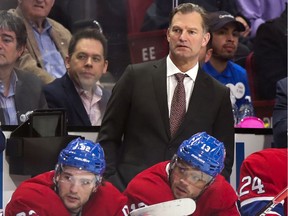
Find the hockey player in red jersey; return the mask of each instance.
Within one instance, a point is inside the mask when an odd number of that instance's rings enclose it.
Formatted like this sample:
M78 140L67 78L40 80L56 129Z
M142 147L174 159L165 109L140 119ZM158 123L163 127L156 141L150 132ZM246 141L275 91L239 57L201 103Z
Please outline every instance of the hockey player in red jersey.
M184 141L179 147L177 152L174 156L171 161L161 162L145 170L134 177L128 185L124 193L128 198L130 211L131 210L145 206L181 198L193 198L196 202L196 209L192 216L207 216L211 215L216 216L229 216L240 215L237 206L237 197L236 193L229 183L220 174L224 166L225 152L224 144L213 137L204 132L193 135L190 139Z
M69 143L66 148L60 152L55 170L41 174L22 183L13 194L11 200L6 207L5 212L6 216L24 215L55 216L89 216L93 215L110 216L129 216L129 211L127 205L127 198L120 193L113 185L107 182L103 182L102 177L106 164L102 147L97 142L96 144L91 141L78 138Z
M241 215L246 216L255 215L278 194L285 188L287 187L287 148L269 148L249 155L243 162L240 171L240 183L238 191L240 202L241 208L240 206ZM274 208L266 215L276 216L277 215L287 215L287 197L283 202L279 204Z

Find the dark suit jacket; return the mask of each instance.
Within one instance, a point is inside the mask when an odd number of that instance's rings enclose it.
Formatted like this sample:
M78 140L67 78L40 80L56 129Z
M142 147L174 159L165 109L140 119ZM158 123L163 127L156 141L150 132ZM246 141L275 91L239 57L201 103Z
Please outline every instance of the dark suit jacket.
M287 23L287 3L286 8L280 17L272 20L270 20L259 26L254 42L254 57L255 69L256 75L254 80L254 84L258 94L258 99L263 100L267 100L274 99L276 94L276 85L277 81L286 77L287 75L287 30L288 32Z
M33 74L28 72L21 71L17 69L14 69L18 78L18 80L16 84L15 99L15 105L17 113L18 121L19 125L21 123L20 118L21 115L27 113L25 112L32 111L38 109L47 109L47 105L44 94L43 95L42 88L43 84L39 78ZM0 108L0 120L3 125L5 125L5 119L3 113L3 108Z
M225 169L223 173L226 177L230 176L234 158L234 134L233 119L229 89L211 77L201 70L199 70L187 112L184 120L178 131L172 140L170 136L166 80L166 59L134 65L129 65L126 70L113 89L111 97L108 103L98 138L98 140L103 147L106 154L107 166L106 177L122 191L134 176L141 171L158 162L171 159L174 154L181 143L196 133L201 131L205 131L209 134L224 142L227 152L227 156L225 162Z
M274 146L276 147L283 148L287 148L287 96L287 80L288 82L287 76L286 78L279 80L276 85L276 96L275 105L273 113L273 128Z
M67 124L71 126L91 126L91 122L80 97L72 81L67 73L60 78L56 79L51 83L43 87L43 89L49 108L65 108L66 110L68 122ZM106 108L107 103L110 96L110 92L102 88L103 92L102 98L99 103L100 108L102 117Z

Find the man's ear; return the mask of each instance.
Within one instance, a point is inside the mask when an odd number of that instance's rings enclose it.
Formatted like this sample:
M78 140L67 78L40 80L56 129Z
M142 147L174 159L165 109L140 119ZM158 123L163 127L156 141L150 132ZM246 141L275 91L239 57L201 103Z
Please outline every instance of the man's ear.
M210 33L208 31L206 34L205 32L202 43L202 47L206 46L208 43L211 37Z
M26 47L27 46L20 46L22 47L18 47L17 50L18 54L18 58L20 58L24 52Z
M213 51L213 49L211 48L206 51L206 52L204 61L207 62L209 61L212 55Z
M169 44L170 40L170 28L168 28L166 32L166 38Z
M69 69L70 67L70 57L68 54L65 58L65 65L66 69Z

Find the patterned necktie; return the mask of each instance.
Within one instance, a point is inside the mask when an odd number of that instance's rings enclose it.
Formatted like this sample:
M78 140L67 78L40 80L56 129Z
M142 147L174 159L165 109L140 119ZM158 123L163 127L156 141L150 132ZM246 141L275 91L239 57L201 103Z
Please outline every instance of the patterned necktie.
M177 85L174 91L174 92L171 105L170 118L170 129L171 137L173 137L181 124L186 112L186 103L185 90L184 86L183 81L186 75L181 73L176 73L175 76L177 80Z

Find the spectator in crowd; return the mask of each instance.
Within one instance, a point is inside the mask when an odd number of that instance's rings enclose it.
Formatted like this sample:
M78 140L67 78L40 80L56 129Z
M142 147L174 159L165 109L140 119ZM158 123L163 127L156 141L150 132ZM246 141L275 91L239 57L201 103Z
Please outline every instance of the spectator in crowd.
M257 91L258 99L263 100L270 100L275 98L276 88L276 82L281 79L287 76L287 29L287 3L286 8L279 18L270 20L259 26L254 43L254 58L255 72L256 74L254 82L256 86L255 87ZM273 5L271 8L274 8L274 0Z
M287 148L287 138L288 134L287 125L287 81L288 83L287 77L278 81L276 87L276 97L275 104L273 112L273 130L274 146L280 148Z
M240 203L240 211L242 216L262 215L263 211L262 208L266 205L276 196L284 189L287 187L287 148L283 149L277 148L268 148L252 154L247 157L243 162L241 166L240 173L240 183L238 191ZM265 215L269 216L280 215L287 215L287 196L285 201L280 203L274 208L273 208Z
M30 71L36 74L44 83L48 83L52 81L56 78L58 78L65 74L65 67L64 60L67 54L68 44L71 37L71 33L59 23L47 17L54 3L54 0L36 1L38 0L18 0L18 5L16 9L11 9L10 11L23 19L28 33L27 48L19 60L18 65L21 69Z
M98 215L103 215L128 216L129 214L127 203L127 198L123 195L109 182L104 182L102 177L106 164L104 156L104 151L100 145L89 140L83 140L79 138L73 140L60 152L55 170L41 174L25 181L16 189L12 196L11 200L7 205L5 211L5 216L26 215L41 215L60 216L79 215L83 216Z
M20 124L20 116L25 113L36 109L44 109L48 107L45 98L42 92L42 83L40 79L33 74L25 71L25 72L16 68L16 62L22 55L26 46L27 34L25 26L21 19L6 11L1 11L0 14L0 108L0 120L2 125L16 125Z
M60 78L58 78L48 85L44 86L43 90L49 107L52 108L65 108L67 112L68 125L79 126L100 126L108 100L110 96L110 92L102 87L99 82L102 75L106 73L108 65L107 56L107 41L104 35L97 29L91 29L87 28L75 33L72 38L69 45L68 56L66 60L67 73Z
M256 34L258 27L266 21L280 16L280 14L284 11L285 7L285 2L288 0L272 0L274 1L266 0L236 0L236 4L239 11L250 23L251 24L250 35L251 38L254 38Z
M147 205L151 205L170 200L182 198L193 198L196 202L196 210L192 215L199 216L197 215L214 216L231 216L240 215L237 206L237 195L232 187L220 173L224 167L225 151L223 143L203 131L194 135L187 140L183 141L171 161L161 162L145 170L132 179L124 193L128 198L129 206L137 208Z
M225 143L227 154L223 175L228 179L231 173L234 157L234 138L233 117L231 105L229 98L230 90L202 71L198 63L200 49L206 45L210 37L206 23L206 15L202 7L190 3L180 5L174 9L171 15L169 28L167 34L170 52L167 57L157 61L152 61L128 66L126 70L114 87L106 110L98 137L100 142L107 154L108 166L106 176L122 191L134 176L143 170L157 163L171 158L183 140L200 131L206 131ZM175 89L174 101L172 98ZM185 81L181 83L181 77Z
M210 75L223 84L230 88L231 94L231 102L236 100L236 104L239 108L245 101L245 97L250 95L250 91L249 87L247 74L245 69L233 62L233 59L238 45L239 37L239 32L241 32L245 29L242 23L238 22L232 15L227 12L223 11L216 12L209 13L209 27L212 34L212 48L213 50L212 55L209 61L203 65L203 70Z

